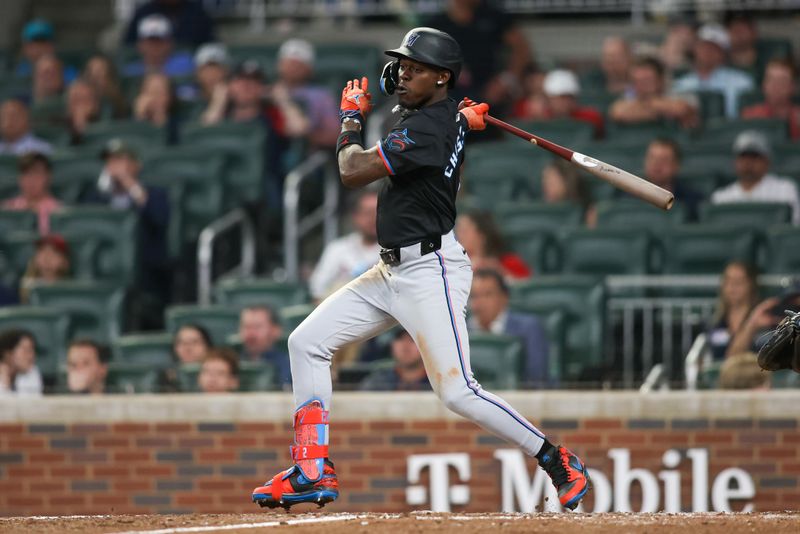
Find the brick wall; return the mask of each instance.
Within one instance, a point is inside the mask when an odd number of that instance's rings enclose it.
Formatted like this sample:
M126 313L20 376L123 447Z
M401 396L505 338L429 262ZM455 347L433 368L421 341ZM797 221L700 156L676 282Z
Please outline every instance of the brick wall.
M0 422L0 513L7 515L42 515L95 513L252 512L258 508L249 501L250 490L289 465L288 446L291 433L284 408L291 400L283 398L279 409L268 410L263 421L253 420L252 412L216 411L207 398L196 397L197 406L182 398L180 410L151 411L147 421L106 409L104 414L85 410L85 398L69 413L59 412L70 400L38 410L0 403L5 422ZM609 394L597 394L605 408L585 408L590 417L567 416L536 418L525 410L554 441L566 443L611 480L614 469L607 451L617 447L630 449L631 468L645 468L655 474L664 469L661 456L669 449L707 448L709 452L709 483L724 468L739 467L750 473L756 485L755 507L758 511L800 508L800 418L761 417L751 403L749 412L728 402L687 413L684 401L676 402L673 415L642 416L638 408L620 398L609 411ZM457 452L471 455L470 504L453 509L472 511L500 511L500 465L494 450L510 447L470 423L422 406L398 405L396 395L372 395L363 421L348 413L367 403L356 395L347 409L334 410L331 427L332 456L340 478L342 497L329 508L340 511L409 511L405 496L407 455ZM683 509L691 505L691 464L685 458L680 464ZM109 397L107 403L119 403L123 411L138 403L138 398ZM798 405L800 394L777 401L775 407ZM265 395L228 401L237 405L270 398ZM24 411L28 410L28 421L9 421ZM631 493L635 510L640 506L636 486ZM425 405L436 406L434 396L423 394ZM671 411L661 400L659 412ZM516 402L518 406L534 405L538 402ZM532 477L537 465L528 461ZM427 485L425 472L420 484ZM162 400L169 407L169 396Z

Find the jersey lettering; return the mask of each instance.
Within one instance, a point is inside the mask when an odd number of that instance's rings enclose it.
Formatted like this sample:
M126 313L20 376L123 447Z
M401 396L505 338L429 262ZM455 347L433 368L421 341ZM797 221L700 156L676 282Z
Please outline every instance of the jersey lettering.
M449 164L444 173L446 177L451 178L454 171L458 164L459 156L464 147L464 131L463 126L459 125L459 129L454 148L449 159Z

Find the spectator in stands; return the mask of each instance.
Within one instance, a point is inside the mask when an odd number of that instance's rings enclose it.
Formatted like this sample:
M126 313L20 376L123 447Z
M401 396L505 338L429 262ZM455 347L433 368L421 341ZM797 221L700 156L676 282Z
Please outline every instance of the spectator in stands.
M34 284L49 283L55 282L69 278L71 269L71 262L69 245L63 237L57 234L49 234L37 239L34 255L29 261L24 274L20 282L20 302L28 303L28 294L30 289Z
M469 300L470 321L469 326L471 330L518 337L523 342L524 360L524 372L521 382L529 387L547 385L552 383L549 373L549 351L547 335L540 319L532 315L509 311L509 289L501 274L494 269L478 269L474 274Z
M142 76L148 73L162 73L172 77L191 75L194 70L193 57L187 52L174 50L171 24L167 18L161 15L153 14L141 19L138 24L138 33L137 50L142 58L125 66L123 70L123 76Z
M771 373L763 371L759 366L757 355L752 352L747 352L739 354L732 355L724 361L720 369L719 380L719 388L733 390L769 390L771 386Z
M525 69L523 73L522 84L522 96L514 105L512 112L512 117L524 119L528 117L536 117L544 115L548 104L548 98L544 90L544 81L546 73L541 70L534 64L529 64Z
M198 385L200 390L204 393L228 393L237 391L239 388L239 363L237 353L228 347L216 347L209 350L202 361L201 369L198 375Z
M704 200L703 196L690 187L678 181L678 177L680 170L682 154L680 147L677 142L669 138L656 138L649 143L644 157L644 177L651 182L673 193L677 202L685 207L689 220L693 221L697 219L699 206Z
M26 330L13 329L0 332L0 396L9 394L26 395L41 395L43 391L43 382L41 374L36 364L36 342L33 334Z
M312 148L334 147L340 131L340 123L333 94L325 87L310 83L314 70L315 51L313 46L309 41L294 38L284 42L278 52L278 79L272 88L273 98L277 92L286 91L291 99L299 104L307 118L307 130L304 135Z
M104 204L116 209L137 211L138 215L138 244L139 264L137 285L140 290L140 297L147 293L153 300L153 309L142 313L143 318L152 320L156 317L161 317L162 308L170 292L171 273L168 266L167 233L170 216L170 205L168 196L165 190L159 187L142 184L140 178L141 165L134 149L120 139L114 138L107 143L101 155L105 163L95 191L91 192L86 200L91 203Z
M609 36L603 40L600 61L600 68L587 73L583 79L585 87L593 91L603 91L612 95L621 95L627 91L629 80L628 76L631 63L631 52L629 43L623 38L618 36Z
M522 119L533 120L570 119L590 123L594 129L594 137L599 138L603 136L604 127L602 114L594 108L580 105L579 99L580 87L576 76L571 71L560 69L549 72L545 77L543 83L543 88L546 99L543 106L532 106L524 109L518 117Z
M739 202L766 202L787 203L792 207L792 222L800 225L800 199L796 185L791 179L779 177L769 172L771 156L771 151L769 142L763 133L751 129L740 133L734 141L733 150L735 161L736 182L713 192L710 202L717 204Z
M200 47L195 54L194 59L196 69L195 71L196 89L190 98L206 104L210 102L215 91L225 91L226 83L229 73L229 59L226 47L220 43L209 43Z
M242 359L250 361L263 361L272 364L275 368L278 381L284 387L291 386L291 373L288 355L274 346L282 334L282 328L274 311L266 306L252 306L243 309L240 314L239 335L243 346Z
M54 40L55 34L52 24L46 20L40 18L32 20L25 24L22 31L22 40L21 57L15 69L15 77L31 77L33 73L33 67L40 58L46 56L53 56L57 54ZM76 69L71 66L65 66L64 75L66 81L72 81L78 74Z
M174 337L173 344L173 351L178 362L182 364L202 362L213 346L213 342L210 334L204 327L194 324L187 324L179 328Z
M699 30L694 49L694 57L693 70L674 82L673 91L677 93L691 93L699 91L714 91L721 92L725 99L725 113L728 118L735 118L738 114L738 98L740 94L752 90L754 86L752 78L748 75L738 70L725 66L726 56L730 48L730 39L725 29L717 25L707 24Z
M668 95L665 90L665 73L663 65L655 58L641 58L634 62L630 73L631 91L614 102L609 111L609 118L613 121L626 124L662 121L673 121L685 128L693 128L699 125L699 119L696 102L691 102L686 96Z
M137 42L137 30L141 21L149 16L158 15L165 17L174 29L174 39L180 47L195 48L204 43L214 41L214 33L213 22L203 8L202 2L189 0L149 0L137 8L128 24L124 38L124 44L133 45Z
M719 295L715 312L706 334L707 342L714 360L723 360L732 339L742 328L746 320L758 302L758 294L757 273L755 267L745 262L739 261L732 261L725 268L722 275Z
M359 389L363 391L431 391L431 385L428 379L421 353L411 335L406 330L398 330L391 344L391 356L394 364L391 368L378 369L369 374L360 384Z
M100 97L103 115L116 119L128 118L128 104L122 91L114 63L106 56L97 54L91 57L87 62L83 72L82 77L94 85L97 92Z
M796 283L778 296L765 299L753 308L741 327L734 335L727 348L726 357L749 351L758 352L770 337L763 334L774 329L785 316L784 310L800 311L800 283Z
M745 108L742 112L742 118L749 119L771 118L787 120L790 136L794 141L800 139L800 105L793 103L793 96L796 90L796 70L791 61L784 59L772 59L767 64L762 85L762 89L764 96L764 102Z
M70 135L71 144L75 145L80 144L83 140L83 136L89 124L100 120L101 105L98 93L94 85L87 80L80 78L71 83L67 91L67 107L66 120Z
M172 83L168 77L161 73L150 73L145 76L142 82L140 90L134 102L134 118L140 121L147 122L161 128L166 128L168 144L173 144L177 143L178 130L177 101Z
M503 112L503 107L520 95L520 84L525 67L533 61L529 44L524 34L513 18L491 2L484 0L449 0L444 12L429 19L425 25L447 32L460 44L464 60L461 74L451 95L458 100L465 96L490 103L494 113Z
M684 17L681 17L671 20L666 35L659 49L659 58L666 70L670 73L681 70L688 70L691 64L691 56L696 38L696 30L694 21Z
M46 155L36 152L29 152L18 159L19 176L18 177L19 195L3 202L1 209L15 211L34 211L38 217L38 227L40 234L46 235L49 231L50 214L60 208L61 204L52 194L50 190L50 184L52 169L51 163Z
M106 393L106 381L111 354L108 349L89 339L78 339L70 343L67 353L67 390L71 393L96 395Z
M65 85L64 71L62 62L55 55L47 55L38 59L34 66L31 101L34 108L45 105L51 105L54 103L58 103L63 96Z
M30 116L27 106L22 100L10 99L3 102L0 108L0 155L15 155L19 156L29 152L36 152L48 154L52 151L51 145L33 134L30 127Z
M320 301L350 281L364 273L378 261L380 246L377 240L376 220L377 214L377 191L373 189L364 189L356 196L351 209L351 221L354 231L328 244L325 248L320 259L309 280L310 294L316 301Z
M588 228L593 228L596 224L596 209L592 202L591 195L586 182L572 165L560 160L555 160L543 168L541 188L543 201L550 204L570 203L580 207L583 213L583 219Z
M509 250L491 213L482 211L471 211L460 215L457 219L455 230L458 239L470 257L473 269L493 268L503 273L503 275L512 279L523 279L531 277L531 270L522 258Z
M730 39L730 48L728 58L728 64L751 75L755 80L760 80L763 65L760 61L757 47L758 35L755 18L751 15L742 12L732 11L725 14L725 27Z

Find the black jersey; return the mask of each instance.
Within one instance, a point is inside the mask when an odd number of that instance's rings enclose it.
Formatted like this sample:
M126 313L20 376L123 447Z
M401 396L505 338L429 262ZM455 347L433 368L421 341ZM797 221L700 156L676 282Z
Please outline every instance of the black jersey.
M385 180L378 199L377 228L378 241L383 248L401 247L417 243L428 237L446 234L454 227L456 214L455 201L460 185L460 167L463 160L464 138L468 128L467 122L457 109L457 102L448 98L407 114L399 120L388 135L378 143L378 150L389 175Z

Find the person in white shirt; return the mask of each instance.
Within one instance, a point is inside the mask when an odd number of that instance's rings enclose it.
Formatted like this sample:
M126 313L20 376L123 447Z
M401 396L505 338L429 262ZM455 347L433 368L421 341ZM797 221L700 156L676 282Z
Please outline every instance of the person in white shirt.
M767 202L788 203L792 208L792 221L795 225L800 224L800 200L795 183L790 179L779 177L768 172L770 167L771 151L769 143L765 135L755 130L748 130L740 133L734 141L733 148L737 181L712 193L711 200L713 204L740 202Z
M692 71L674 82L672 90L676 93L691 93L699 91L718 91L724 95L725 103L725 115L729 120L738 117L738 95L755 89L754 82L748 74L733 68L725 66L726 57L730 48L730 38L724 28L715 24L707 24L698 31L697 38L694 48L694 62Z
M25 103L20 100L12 98L4 101L0 107L0 154L20 156L30 152L36 152L47 154L52 153L52 148L49 143L35 136L31 131L29 111Z
M351 215L352 224L355 231L336 240L327 245L309 280L309 289L314 300L319 301L362 274L378 262L380 249L377 239L376 221L377 215L377 192L373 190L365 190L355 199Z

